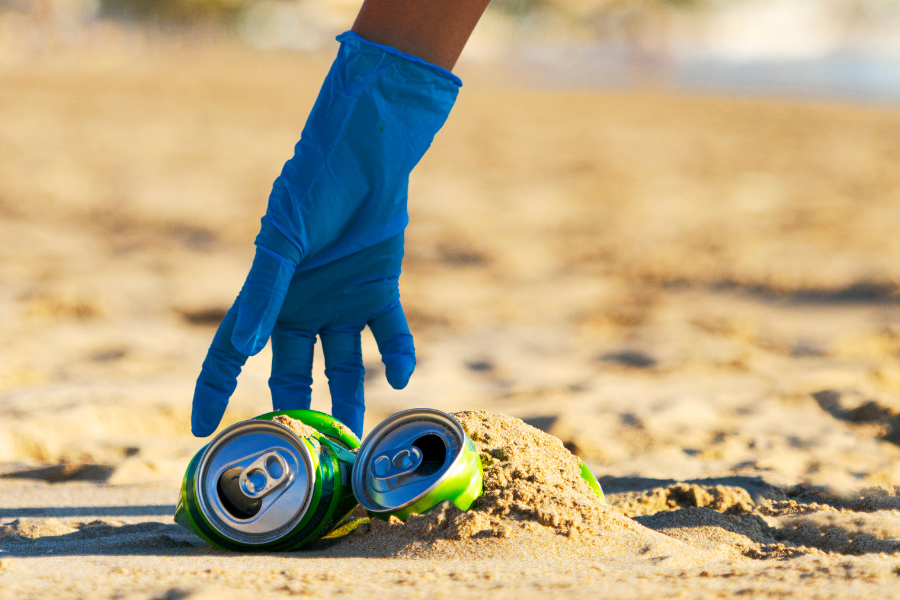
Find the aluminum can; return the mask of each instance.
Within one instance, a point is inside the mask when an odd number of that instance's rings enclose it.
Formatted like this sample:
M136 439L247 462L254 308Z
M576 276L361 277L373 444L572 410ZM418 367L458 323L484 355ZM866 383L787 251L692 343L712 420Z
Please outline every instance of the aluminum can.
M483 490L483 472L478 452L458 421L448 414L434 409L419 408L399 412L379 424L366 438L359 450L352 475L352 489L358 501L372 516L385 519L392 515L404 520L411 514L423 514L448 499L462 510L467 510Z
M190 529L215 547L237 551L281 551L296 550L328 533L357 506L350 482L350 474L356 456L350 451L360 447L359 439L344 425L329 415L312 410L294 410L269 413L234 425L224 430L194 456L189 465L184 478L175 517L176 522ZM285 415L313 428L314 432L302 438L287 425L271 420L280 415Z
M607 505L603 491L598 481L588 466L581 460L580 467L581 477L586 481L603 505Z

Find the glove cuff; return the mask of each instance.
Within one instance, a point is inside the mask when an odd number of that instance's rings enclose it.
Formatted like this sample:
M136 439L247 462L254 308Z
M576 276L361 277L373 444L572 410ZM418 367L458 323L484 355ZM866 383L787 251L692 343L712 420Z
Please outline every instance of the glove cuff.
M450 71L444 68L424 60L416 56L404 53L397 49L390 46L369 41L362 37L352 30L343 33L337 36L335 39L343 44L347 44L359 50L367 48L397 56L417 64L425 66L450 81L458 87L462 87L462 83L461 79Z

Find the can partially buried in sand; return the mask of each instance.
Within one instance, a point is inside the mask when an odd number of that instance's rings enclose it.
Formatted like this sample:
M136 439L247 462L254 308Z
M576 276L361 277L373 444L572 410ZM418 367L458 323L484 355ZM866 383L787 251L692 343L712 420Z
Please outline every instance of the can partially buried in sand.
M392 515L404 520L411 514L422 514L448 499L462 510L467 510L483 491L483 472L478 452L458 421L448 414L437 410L421 408L399 412L379 424L365 439L358 452L352 476L352 489L359 503L373 516L384 519Z
M213 545L228 550L251 551L276 551L297 549L325 535L357 506L350 484L350 474L355 458L351 451L360 445L358 438L343 424L326 414L307 409L269 413L234 425L224 430L192 459L184 479L175 518L178 523L192 530Z

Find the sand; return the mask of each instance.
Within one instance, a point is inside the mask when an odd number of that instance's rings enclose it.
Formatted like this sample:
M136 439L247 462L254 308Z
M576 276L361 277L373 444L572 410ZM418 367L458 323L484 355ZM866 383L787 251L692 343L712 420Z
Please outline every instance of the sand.
M900 248L893 227L900 216L896 111L860 106L683 95L657 91L577 91L524 89L506 85L472 65L460 65L466 84L451 117L411 180L410 223L400 292L416 339L419 364L407 390L390 389L371 337L365 334L367 430L397 410L424 405L459 414L490 464L487 495L471 514L447 508L404 524L378 522L312 550L284 555L237 555L216 551L172 522L176 493L188 461L204 443L189 433L192 388L216 324L231 303L253 258L252 244L271 184L292 148L329 62L326 57L251 51L225 45L155 45L146 41L113 50L83 48L0 66L0 597L205 598L355 595L392 598L681 597L894 598L900 574L900 445ZM269 349L249 360L222 426L268 411ZM562 447L591 466L607 493L608 509L590 501ZM561 471L515 471L542 450L557 452ZM313 408L329 409L321 355L317 355Z
M387 522L371 519L337 542L329 540L329 553L338 556L359 556L431 559L451 559L466 556L471 560L510 559L541 555L548 548L553 548L555 559L644 557L681 564L698 558L701 553L638 525L615 510L604 505L580 475L580 461L563 446L561 441L513 417L477 411L454 414L478 448L484 470L484 493L467 512L461 511L448 501L426 515L412 515L404 522L392 516ZM711 554L705 560L716 560Z
M310 439L311 441L315 441L317 433L316 429L306 424L299 420L283 415L277 415L271 420L285 426L301 439Z

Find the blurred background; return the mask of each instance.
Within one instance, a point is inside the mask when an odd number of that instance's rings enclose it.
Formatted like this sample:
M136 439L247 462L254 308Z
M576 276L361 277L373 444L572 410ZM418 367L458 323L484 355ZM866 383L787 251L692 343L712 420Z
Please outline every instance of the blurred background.
M373 340L366 334L368 427L401 408L482 409L513 414L558 436L614 488L621 477L672 479L758 477L778 485L808 483L839 488L900 483L900 111L900 0L494 0L456 68L465 84L453 114L411 179L410 219L401 291L417 342L420 363L409 387L398 393L387 386ZM0 0L0 470L9 480L84 481L114 485L154 484L166 500L200 442L188 434L193 384L213 333L244 280L271 184L288 158L337 48L333 36L351 26L358 0ZM270 405L267 383L270 353L250 359L224 424L264 412ZM330 398L318 360L313 407L328 411Z
M501 63L515 80L543 86L596 87L659 85L691 89L840 96L862 99L895 100L900 94L900 2L893 0L586 0L494 0L465 52L464 61ZM86 47L114 51L161 38L230 40L258 49L309 52L329 48L335 35L349 27L359 7L357 0L4 0L0 7L0 44L4 61L21 61L41 55L71 52Z

